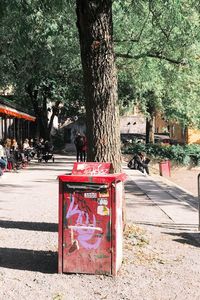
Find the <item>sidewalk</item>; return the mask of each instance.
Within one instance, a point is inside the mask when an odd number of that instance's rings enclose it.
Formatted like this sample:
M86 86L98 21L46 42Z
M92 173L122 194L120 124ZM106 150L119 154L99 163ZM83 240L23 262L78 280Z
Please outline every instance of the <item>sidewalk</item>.
M80 274L57 274L58 220L58 187L57 176L71 171L75 156L56 155L54 163L33 163L26 169L22 170L18 173L7 173L0 181L0 299L5 300L17 299L60 300L112 300L114 295L115 300L170 300L175 299L186 300L190 299L195 300L200 300L200 263L199 244L193 237L199 236L197 229L197 213L195 200L188 194L171 185L167 188L163 178L146 177L140 173L124 168L129 177L125 185L126 193L128 230L124 236L124 258L122 267L117 278Z
M131 182L134 182L137 186L154 204L158 206L161 211L167 216L169 221L177 225L181 224L185 227L192 228L192 226L195 231L198 227L198 199L180 187L174 184L165 178L158 176L147 176L140 172L135 170L131 170L124 166L124 170L128 176L128 180L126 184L128 195L134 188L131 191Z

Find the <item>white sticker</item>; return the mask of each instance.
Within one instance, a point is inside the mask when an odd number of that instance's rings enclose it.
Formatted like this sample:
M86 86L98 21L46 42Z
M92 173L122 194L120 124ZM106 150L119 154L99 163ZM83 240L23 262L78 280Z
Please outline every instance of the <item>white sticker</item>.
M78 164L77 166L77 170L84 170L85 168L85 164Z
M105 206L98 206L97 209L97 214L105 216L108 216L109 214L109 208Z
M97 193L84 193L84 198L94 198L92 199L97 198Z
M108 199L106 198L98 198L98 204L101 205L108 205Z

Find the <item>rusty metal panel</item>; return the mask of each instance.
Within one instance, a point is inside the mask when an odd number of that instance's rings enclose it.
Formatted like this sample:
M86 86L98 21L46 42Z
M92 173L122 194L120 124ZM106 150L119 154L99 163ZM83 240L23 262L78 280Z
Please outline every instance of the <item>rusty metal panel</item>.
M123 181L122 183L121 181L117 183L112 185L112 250L113 248L112 257L112 275L116 276L121 266L123 257L123 228L122 213L123 191Z
M74 189L69 191L69 187L64 188L63 225L63 272L72 273L104 274L111 274L111 202L110 187L101 191L95 191L95 189L78 190Z
M62 273L63 271L63 249L62 251L63 245L63 185L61 181L59 181L59 202L58 219L58 273Z

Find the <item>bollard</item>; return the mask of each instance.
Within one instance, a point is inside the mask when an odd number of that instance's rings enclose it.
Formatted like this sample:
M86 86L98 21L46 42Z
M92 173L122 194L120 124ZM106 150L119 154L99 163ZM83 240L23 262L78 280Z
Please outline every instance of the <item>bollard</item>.
M170 161L168 160L164 160L166 161L161 161L159 164L159 166L160 176L169 177L171 176L170 171Z
M198 230L200 231L200 173L198 176L198 204L199 218Z

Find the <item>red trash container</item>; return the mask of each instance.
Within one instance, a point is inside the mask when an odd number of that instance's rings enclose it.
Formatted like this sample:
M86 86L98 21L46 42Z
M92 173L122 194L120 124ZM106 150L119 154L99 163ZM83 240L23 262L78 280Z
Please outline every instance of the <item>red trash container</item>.
M169 177L171 176L170 169L170 161L168 160L164 160L166 161L161 161L159 164L159 166L160 176Z
M122 239L123 235L122 212L123 185L126 175L122 173L118 174L109 174L110 168L112 168L111 164L99 163L75 163L72 175L65 175L59 176L59 238L58 261L58 269L59 273L76 273L99 274L116 275L122 263Z

